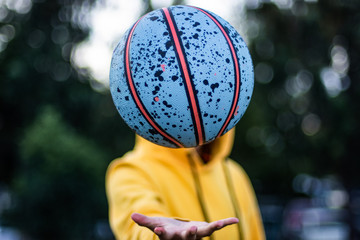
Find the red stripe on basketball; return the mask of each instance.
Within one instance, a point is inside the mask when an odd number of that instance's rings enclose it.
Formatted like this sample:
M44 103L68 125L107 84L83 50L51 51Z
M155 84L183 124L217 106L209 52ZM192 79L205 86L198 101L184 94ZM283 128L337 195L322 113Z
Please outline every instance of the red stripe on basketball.
M174 41L176 50L178 54L181 66L183 70L185 81L188 91L195 121L195 123L198 135L198 144L201 145L203 144L203 136L201 122L199 113L199 109L197 108L196 101L193 88L192 85L189 72L186 63L185 57L180 44L180 41L177 35L174 24L171 17L168 9L166 8L161 9L163 10L170 28L171 33Z
M185 147L172 137L170 136L160 128L157 125L152 119L147 112L145 108L139 98L136 91L131 73L129 58L130 40L135 29L137 25L142 18L140 18L134 25L129 34L128 39L126 45L125 59L126 71L129 87L135 102L137 106L143 115L152 127L158 131L162 136L166 138L179 147Z
M216 19L210 14L204 10L196 7L192 7L199 10L209 17L219 28L223 34L227 41L230 48L235 66L236 82L236 87L235 92L233 105L232 105L230 113L227 118L224 124L218 134L217 137L221 136L231 119L235 112L238 100L239 93L240 89L240 78L239 65L236 53L233 45L230 39L230 38L223 27L219 22L217 19Z

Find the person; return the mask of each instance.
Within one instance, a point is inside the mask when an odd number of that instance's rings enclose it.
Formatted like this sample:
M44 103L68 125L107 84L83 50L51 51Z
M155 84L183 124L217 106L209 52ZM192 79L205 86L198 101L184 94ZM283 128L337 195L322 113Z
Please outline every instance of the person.
M110 163L106 176L106 188L109 206L109 221L115 237L122 240L149 239L159 239L163 240L174 239L208 239L212 240L245 239L257 240L266 239L257 202L250 180L242 168L235 161L228 158L233 146L234 136L234 128L227 133L208 144L194 148L182 148L176 149L159 146L136 135L135 148L120 158Z

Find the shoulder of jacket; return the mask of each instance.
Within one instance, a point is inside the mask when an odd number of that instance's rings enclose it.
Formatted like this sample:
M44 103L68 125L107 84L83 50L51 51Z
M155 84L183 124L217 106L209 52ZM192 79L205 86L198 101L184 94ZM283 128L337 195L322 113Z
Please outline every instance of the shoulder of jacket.
M106 173L106 181L109 183L114 181L116 182L120 180L123 181L133 181L135 178L137 182L154 182L151 171L151 167L148 166L148 163L144 163L144 162L128 156L123 156L112 161L109 166Z
M141 168L142 168L142 166L146 165L146 161L144 161L137 156L136 152L132 151L130 151L123 156L112 160L108 167L108 171L111 170L118 168L126 167Z
M231 159L228 159L226 162L230 172L232 173L230 174L235 175L232 177L237 177L237 178L241 177L243 179L249 180L249 178L246 172L242 166L237 162Z

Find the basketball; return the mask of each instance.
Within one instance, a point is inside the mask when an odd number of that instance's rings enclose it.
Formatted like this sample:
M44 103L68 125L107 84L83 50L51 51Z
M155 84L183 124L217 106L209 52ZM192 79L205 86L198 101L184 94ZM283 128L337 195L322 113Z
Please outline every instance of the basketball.
M226 21L212 12L192 6L183 6L179 5L153 11L143 16L127 30L113 52L110 70L110 90L115 105L125 123L139 135L152 142L162 146L175 148L194 147L208 143L221 136L234 127L243 116L250 102L254 84L253 66L250 54L245 42L236 30Z

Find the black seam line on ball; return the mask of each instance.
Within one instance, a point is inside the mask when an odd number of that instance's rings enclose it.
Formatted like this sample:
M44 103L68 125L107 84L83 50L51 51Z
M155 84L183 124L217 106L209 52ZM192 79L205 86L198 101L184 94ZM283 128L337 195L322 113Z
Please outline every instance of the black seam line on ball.
M204 143L205 135L200 109L199 103L195 93L195 88L187 59L185 56L185 52L183 44L179 35L179 31L176 24L174 17L170 8L162 8L161 11L163 15L169 31L177 60L185 87L185 91L187 96L194 128L194 130L196 141L196 145L201 145Z
M135 85L133 81L131 69L130 64L130 55L129 50L133 33L137 25L142 19L144 17L142 17L133 25L130 31L125 44L124 59L125 75L127 80L126 82L130 91L132 97L137 107L147 121L164 139L165 140L172 144L173 144L178 147L185 147L181 143L164 131L156 122L145 107L140 98L137 92Z
M215 23L220 30L220 31L223 35L226 41L230 51L233 62L233 66L235 71L235 75L234 84L235 88L230 111L226 119L217 136L218 138L222 135L229 124L234 115L235 115L239 99L240 99L241 73L240 65L238 61L238 57L236 52L235 47L229 35L226 31L224 26L209 12L203 9L197 7L191 6L190 7L197 9L203 13Z

